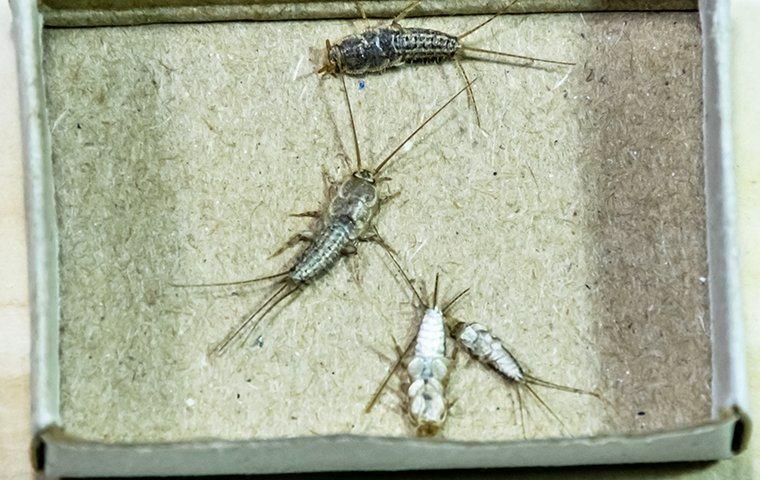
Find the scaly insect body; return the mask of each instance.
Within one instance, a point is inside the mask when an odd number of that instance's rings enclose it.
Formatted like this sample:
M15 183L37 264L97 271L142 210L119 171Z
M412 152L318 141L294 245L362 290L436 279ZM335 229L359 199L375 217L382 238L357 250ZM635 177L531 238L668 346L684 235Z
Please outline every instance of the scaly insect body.
M350 35L328 48L328 65L332 65L329 71L340 74L357 75L380 72L409 63L427 63L444 61L453 59L460 50L461 46L457 37L433 30L418 28L397 28L380 27L368 29L357 35Z
M507 378L516 382L525 382L525 377L522 368L517 361L498 338L493 336L485 327L477 323L469 323L459 322L452 329L452 336L471 354L482 363L486 364Z
M300 291L303 287L331 270L343 254L355 253L358 241L374 241L382 245L382 241L377 234L367 235L373 220L383 201L378 195L377 184L381 179L379 175L395 155L428 123L470 86L463 88L430 116L372 170L363 169L353 115L347 90L344 81L343 89L351 121L357 164L356 170L340 183L326 208L322 212L314 211L298 215L320 218L320 226L311 236L297 235L287 242L285 247L274 254L277 255L298 241L308 241L309 245L297 258L292 267L280 273L248 280L208 284L176 285L186 287L230 286L247 284L263 280L278 279L282 284L271 296L211 350L216 354L221 354L233 340L245 332L244 340L248 338L265 316L284 300Z
M463 44L462 40L480 29L504 13L519 0L513 0L505 9L460 35L453 35L437 30L413 27L403 27L398 22L421 2L415 2L400 13L393 21L390 27L380 27L368 28L364 32L347 36L334 44L326 40L326 62L317 73L336 74L344 74L357 76L369 73L381 73L389 69L406 64L454 61L471 57L467 52L500 56L532 62L540 62L564 65L573 65L575 63L550 60L473 47Z
M426 310L421 321L414 348L414 354L407 366L407 372L410 382L407 392L409 400L409 415L420 436L434 436L444 423L448 408L448 404L445 397L445 386L448 380L450 362L446 355L446 335L443 314L437 306Z
M343 254L355 248L358 242L365 237L375 215L379 208L379 196L372 172L365 170L359 170L344 180L339 186L335 195L326 209L321 228L290 270L289 277L294 283L307 283L327 272Z
M397 22L420 2L415 2L395 18L390 27L367 28L364 32L347 36L334 44L326 40L326 60L317 73L324 74L359 76L378 73L407 64L435 63L452 61L456 63L467 84L471 83L460 60L468 58L481 58L472 54L504 57L530 62L540 62L561 65L575 65L575 63L551 60L473 47L462 43L462 40L507 11L518 0L514 0L500 13L489 18L473 28L459 35L453 35L436 30L412 27L403 27ZM480 118L472 89L468 89L468 94L475 112L478 126L481 124Z
M438 290L439 276L436 274L432 303L425 302L390 250L386 249L388 254L411 289L415 297L425 308L423 316L420 322L417 335L410 341L404 350L397 347L398 358L381 383L365 409L366 414L370 412L390 379L413 348L413 354L406 367L409 386L406 390L406 401L409 418L416 429L416 435L425 437L434 436L442 427L446 419L450 403L446 398L446 386L448 382L452 351L447 352L447 324L445 314L455 303L467 293L470 289L463 290L441 308L438 303Z
M483 364L494 370L506 380L526 389L529 394L536 399L563 428L567 430L563 422L559 417L537 393L532 387L533 385L568 392L593 396L600 400L605 401L599 393L580 389L550 382L526 373L514 356L507 349L502 341L481 324L473 323L457 322L448 328L451 336L473 357ZM518 387L516 391L518 400L523 436L525 436L522 396Z
M349 245L354 245L359 233L354 221L349 216L340 216L333 219L317 232L311 244L301 254L293 267L289 270L288 277L294 284L306 284L324 274L335 264Z

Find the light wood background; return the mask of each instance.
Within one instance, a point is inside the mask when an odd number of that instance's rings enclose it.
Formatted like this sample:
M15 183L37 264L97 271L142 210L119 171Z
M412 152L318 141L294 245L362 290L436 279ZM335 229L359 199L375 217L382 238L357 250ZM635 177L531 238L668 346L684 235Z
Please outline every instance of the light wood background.
M29 388L29 315L27 294L26 245L24 214L22 156L15 61L11 30L11 18L8 2L0 2L0 126L0 479L32 478L28 449L30 441ZM760 0L732 0L734 55L733 88L736 169L739 197L739 222L742 253L742 277L750 389L755 413L760 412L760 326L757 322L760 312L760 249L754 244L760 236L760 135L760 95L756 89L760 76L760 30L754 24L760 16ZM749 451L731 460L713 463L648 466L634 466L480 472L464 475L470 478L513 478L517 475L536 479L563 478L586 478L590 473L602 478L683 478L703 480L725 478L747 479L760 477L760 442L756 434Z

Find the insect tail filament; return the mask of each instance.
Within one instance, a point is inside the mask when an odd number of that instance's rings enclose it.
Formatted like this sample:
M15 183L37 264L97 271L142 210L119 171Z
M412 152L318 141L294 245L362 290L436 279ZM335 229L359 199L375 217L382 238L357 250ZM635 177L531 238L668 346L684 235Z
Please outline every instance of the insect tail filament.
M170 283L170 287L183 288L212 287L219 287L228 286L243 285L271 279L275 279L290 274L290 269L279 273L246 280L226 282L194 284L186 284Z
M244 330L250 326L249 330L245 335L246 340L250 335L269 312L285 299L294 293L299 290L300 286L285 283L277 290L260 306L241 323L238 327L233 330L218 344L210 351L214 355L221 355L226 349ZM290 286L292 287L285 294L279 295ZM251 326L251 324L260 312L261 314L257 320Z
M553 60L508 53L492 50L466 46L461 46L461 50L487 54L519 59L531 62L539 62L562 65L571 66L577 65L575 62L569 62ZM469 56L465 55L465 58L471 58L476 59L479 57Z
M577 388L559 384L553 383L537 377L525 373L524 376L527 381L534 385L540 386L557 390L571 393L575 393L593 396L593 397L600 398L600 394L596 392Z
M522 388L523 387L533 396L560 425L565 434L571 435L563 421L535 391L528 382L521 384Z

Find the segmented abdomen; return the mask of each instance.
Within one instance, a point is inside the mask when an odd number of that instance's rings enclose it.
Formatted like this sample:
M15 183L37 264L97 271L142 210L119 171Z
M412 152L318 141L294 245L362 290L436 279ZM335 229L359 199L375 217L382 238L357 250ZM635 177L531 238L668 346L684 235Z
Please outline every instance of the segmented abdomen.
M443 315L440 310L431 308L426 310L420 325L415 346L415 356L430 358L445 357L445 331Z
M367 30L359 35L353 35L345 38L338 44L333 47L341 53L334 59L339 63L338 72L352 75L362 75L368 73L378 73L405 63L416 63L440 61L453 58L459 47L458 40L454 37L432 30L413 28L376 28Z
M398 30L393 42L395 50L400 54L401 63L418 63L437 62L452 59L460 47L457 38L447 34L433 30L416 28L405 28Z
M458 343L481 362L489 366L507 378L516 382L524 382L524 373L518 362L504 346L501 340L497 337L493 336L487 328L477 323L467 324L461 321L453 328L452 333Z
M407 393L409 398L409 414L417 429L418 434L424 436L434 435L444 423L447 411L448 403L445 398L445 387L448 377L448 370L449 362L445 355L445 333L443 317L438 309L428 309L421 322L415 346L415 353L407 367L410 383Z
M355 228L354 222L348 216L340 216L331 220L319 231L311 244L301 255L288 276L296 283L307 283L327 272L337 261L340 257L343 249L352 243L351 237Z

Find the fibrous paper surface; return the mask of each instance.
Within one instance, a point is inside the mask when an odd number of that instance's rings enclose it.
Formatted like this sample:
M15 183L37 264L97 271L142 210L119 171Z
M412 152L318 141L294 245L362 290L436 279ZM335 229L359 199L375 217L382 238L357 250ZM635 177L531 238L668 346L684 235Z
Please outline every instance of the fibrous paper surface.
M348 174L354 161L348 113L338 79L313 75L327 38L335 40L366 27L361 20L198 24L51 30L45 32L45 65L61 245L61 398L64 429L77 436L108 441L161 441L216 437L232 439L288 437L340 433L412 436L396 378L370 415L362 410L395 357L392 338L402 343L412 335L419 317L409 291L380 247L362 243L356 256L342 260L332 272L277 309L245 343L212 360L206 352L274 290L267 282L237 288L175 288L171 284L238 280L283 271L302 246L269 259L289 237L310 227L307 219L287 216L324 205L322 167L337 178ZM606 400L535 387L565 427L523 392L526 437L645 432L703 422L710 414L710 361L701 122L700 36L697 13L504 15L466 39L469 45L577 63L571 67L465 60L483 127L464 94L430 124L388 166L382 194L401 193L378 214L376 226L414 278L431 292L434 275L440 273L444 299L467 287L473 290L452 311L456 318L488 325L532 374L550 381L600 392ZM417 66L347 81L364 163L373 166L465 83L455 64ZM454 405L441 436L456 440L522 439L514 389L459 352L448 389ZM405 23L461 34L485 17L407 19Z

